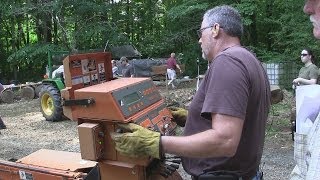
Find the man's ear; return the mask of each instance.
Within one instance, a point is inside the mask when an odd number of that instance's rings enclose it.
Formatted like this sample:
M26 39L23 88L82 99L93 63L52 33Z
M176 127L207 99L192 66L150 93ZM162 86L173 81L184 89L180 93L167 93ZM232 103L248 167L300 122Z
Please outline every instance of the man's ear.
M219 25L215 24L211 30L213 35L213 37L217 37L219 33L220 28Z

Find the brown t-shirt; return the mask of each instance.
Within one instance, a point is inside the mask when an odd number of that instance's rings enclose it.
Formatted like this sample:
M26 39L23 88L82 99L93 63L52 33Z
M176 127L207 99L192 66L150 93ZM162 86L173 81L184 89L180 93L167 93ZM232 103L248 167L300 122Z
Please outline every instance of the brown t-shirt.
M196 176L209 171L222 170L236 172L245 179L253 177L258 169L262 155L265 133L265 127L270 106L270 86L265 72L261 64L251 52L239 46L235 46L227 49L217 55L206 74L189 108L187 120L184 132L186 136L205 131L212 128L211 113L223 114L240 118L244 120L244 125L240 141L235 156L231 157L211 158L193 158L183 157L182 160L184 169L190 174Z

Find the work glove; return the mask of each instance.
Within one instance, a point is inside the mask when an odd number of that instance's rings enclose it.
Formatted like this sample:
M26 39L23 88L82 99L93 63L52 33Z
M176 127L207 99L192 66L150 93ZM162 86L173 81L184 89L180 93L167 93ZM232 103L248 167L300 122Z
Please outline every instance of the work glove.
M110 133L111 137L114 141L115 143L115 147L117 151L124 155L132 157L144 157L149 156L160 159L161 155L160 154L160 133L158 132L152 131L141 126L137 125L133 123L128 123L130 124L118 124L119 128L125 132L121 133L115 132Z
M188 111L186 109L177 107L169 107L169 108L171 111L173 117L172 121L176 122L180 127L184 127L185 125L188 113Z

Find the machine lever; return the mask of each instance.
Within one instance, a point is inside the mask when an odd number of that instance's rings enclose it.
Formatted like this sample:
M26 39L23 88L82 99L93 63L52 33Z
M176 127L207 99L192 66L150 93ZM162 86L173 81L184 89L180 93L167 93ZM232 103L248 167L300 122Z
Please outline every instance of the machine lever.
M95 100L93 98L90 98L86 99L72 99L68 100L62 99L62 105L65 106L73 106L82 105L87 106L95 103Z

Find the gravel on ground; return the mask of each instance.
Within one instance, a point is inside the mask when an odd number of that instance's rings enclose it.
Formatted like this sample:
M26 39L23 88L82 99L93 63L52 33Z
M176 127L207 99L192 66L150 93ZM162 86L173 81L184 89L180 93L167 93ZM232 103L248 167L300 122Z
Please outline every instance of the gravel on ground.
M18 159L30 154L40 149L48 149L75 152L80 152L77 128L77 123L70 120L66 120L58 122L49 122L45 120L40 111L39 102L38 98L30 101L23 100L17 101L11 104L0 104L0 115L5 123L7 129L0 130L0 159L5 160L14 159ZM271 113L268 123L268 132L265 140L265 144L261 166L264 172L266 180L276 180L289 179L289 176L294 166L293 153L293 143L291 139L289 119L290 112L282 112L278 109ZM195 91L195 87L194 83L185 83L180 85L175 89L168 89L162 86L159 87L162 96L165 97L167 104L172 105L187 105ZM184 172L180 166L179 172L185 180L191 180L190 176ZM289 99L293 97L288 93L285 98ZM285 101L280 103L286 103L291 104L290 100Z

